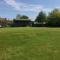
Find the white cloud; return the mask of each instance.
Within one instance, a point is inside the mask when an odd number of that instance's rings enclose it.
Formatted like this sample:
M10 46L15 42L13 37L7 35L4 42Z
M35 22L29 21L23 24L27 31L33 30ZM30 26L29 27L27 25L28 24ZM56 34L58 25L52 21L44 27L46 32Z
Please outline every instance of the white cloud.
M21 11L32 11L37 12L41 10L42 8L43 10L43 6L39 5L33 5L35 4L32 5L24 3L19 2L21 3L19 3L14 0L4 0L5 2L6 3L12 7L16 10Z
M20 10L20 8L18 4L17 4L15 0L4 0L7 4L18 10Z

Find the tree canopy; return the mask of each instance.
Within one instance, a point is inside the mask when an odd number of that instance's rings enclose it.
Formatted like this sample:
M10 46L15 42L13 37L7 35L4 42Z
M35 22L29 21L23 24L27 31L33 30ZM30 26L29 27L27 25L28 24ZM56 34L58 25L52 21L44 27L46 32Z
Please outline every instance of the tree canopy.
M22 17L19 13L18 15L17 13L16 20L20 20L29 19L29 17L25 15L22 15Z
M49 13L49 17L52 18L60 18L60 10L59 9L55 9Z
M41 23L45 22L46 20L46 14L42 11L40 12L39 13L35 21Z

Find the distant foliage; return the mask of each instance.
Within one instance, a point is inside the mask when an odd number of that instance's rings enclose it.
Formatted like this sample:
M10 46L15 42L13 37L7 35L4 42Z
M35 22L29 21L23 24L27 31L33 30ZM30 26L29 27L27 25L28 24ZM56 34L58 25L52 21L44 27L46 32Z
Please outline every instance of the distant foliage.
M20 27L31 26L31 22L32 23L28 16L22 15L22 16L18 14L14 20L13 18L13 22L11 26L14 27Z
M40 12L39 13L36 19L35 20L36 22L41 23L46 22L46 14L42 11Z
M25 15L22 15L22 16L18 14L17 13L15 20L27 19L29 19L29 17Z
M59 27L60 25L60 10L56 9L55 9L49 13L48 18L48 26Z
M7 26L18 26L16 27L20 26L18 27L22 26L26 26L39 27L60 27L60 10L58 9L53 9L52 11L48 13L48 16L44 11L40 11L38 14L38 15L34 21L30 20L28 16L24 15L17 14L15 18L12 20L10 20L6 18L1 18L0 16L0 26L6 27Z
M40 12L39 13L35 20L34 25L34 26L38 27L45 26L47 20L47 16L46 16L45 12L42 11Z
M48 16L46 16L46 15L43 11L39 12L38 16L36 17L35 22L38 22L34 25L37 26L43 26L41 25L46 26L50 27L48 26L55 27L60 27L60 10L59 9L55 9L48 13ZM39 23L40 23L40 24L39 25ZM45 23L47 24L44 24Z
M24 15L19 18L21 19L29 19L29 17Z
M5 27L10 26L12 24L12 20L7 20L9 19L5 18L0 17L0 26Z

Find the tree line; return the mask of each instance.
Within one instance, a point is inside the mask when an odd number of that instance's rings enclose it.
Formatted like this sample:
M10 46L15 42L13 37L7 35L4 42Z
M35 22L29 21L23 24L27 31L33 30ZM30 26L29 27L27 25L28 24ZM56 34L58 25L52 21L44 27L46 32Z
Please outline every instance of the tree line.
M15 21L19 20L21 22L21 20L24 22L24 23L22 23L23 25L25 23L27 25L29 23L26 23L27 19L29 22L33 22L31 24L31 26L36 27L60 27L60 10L58 9L53 9L52 11L48 13L48 16L44 11L40 11L38 14L38 15L34 21L31 20L31 18L30 20L28 16L24 15L21 16L20 14L17 14L15 18L12 20L10 20L6 18L1 18L0 16L0 25L7 27L5 26L11 26L14 22Z
M49 15L46 15L46 13L42 11L40 12L39 13L36 19L35 18L35 22L40 23L41 23L43 24L41 24L43 27L44 24L43 23L45 23L46 23L45 26L54 27L60 27L60 10L59 9L56 9L52 10L52 11L47 14Z

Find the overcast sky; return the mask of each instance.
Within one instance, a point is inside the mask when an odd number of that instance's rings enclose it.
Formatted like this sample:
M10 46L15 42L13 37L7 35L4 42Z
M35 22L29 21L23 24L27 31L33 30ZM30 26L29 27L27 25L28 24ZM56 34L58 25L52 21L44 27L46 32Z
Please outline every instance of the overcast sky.
M42 10L46 12L46 13L50 11L55 8L60 8L60 0L0 0L0 16L9 18L13 18L17 15L16 14L26 15L30 17L31 19L35 19L36 15L37 17L38 12L40 12Z

